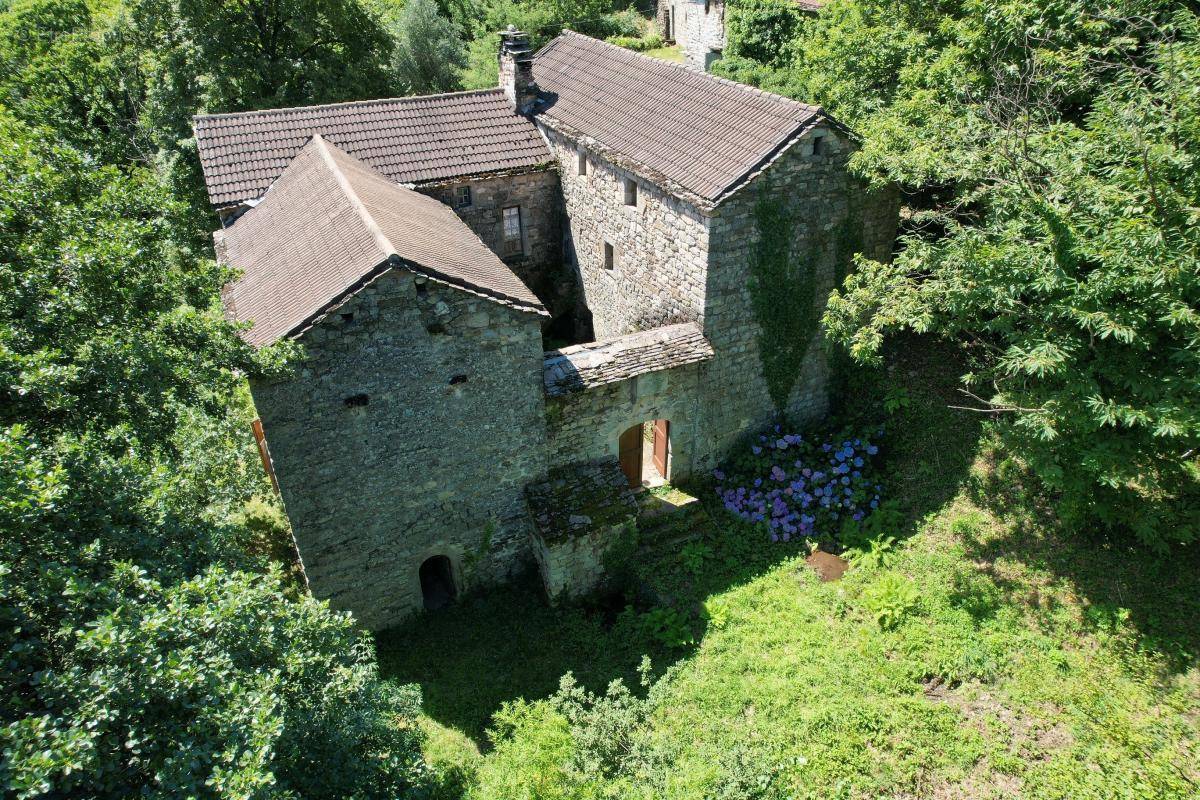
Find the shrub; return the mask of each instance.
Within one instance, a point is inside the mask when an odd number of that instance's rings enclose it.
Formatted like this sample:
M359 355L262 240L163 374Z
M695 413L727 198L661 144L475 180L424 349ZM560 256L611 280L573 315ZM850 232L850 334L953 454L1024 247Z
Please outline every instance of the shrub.
M416 688L398 688L377 678L372 645L347 616L334 613L316 600L284 600L275 581L213 568L193 580L167 586L128 564L118 566L109 580L96 585L76 576L67 580L74 635L60 638L58 665L13 686L0 735L6 757L2 775L7 791L20 798L47 796L129 797L148 793L162 797L262 797L283 792L311 798L403 796L421 780L421 736L415 725L420 699ZM15 614L26 605L23 589L0 573L0 604ZM19 626L2 641L9 653L36 650L40 644Z
M660 35L656 33L652 33L643 37L623 36L617 36L609 37L606 41L609 43L632 50L640 52L656 49L663 47L664 43Z
M859 522L880 505L882 487L873 481L870 459L878 453L878 447L865 436L832 437L819 445L797 434L783 434L779 425L771 434L758 436L757 442L723 468L714 471L717 484L715 491L726 509L747 521L766 524L772 541L789 541L794 537L832 536L845 520Z
M866 607L873 615L879 626L885 630L894 628L900 624L906 616L916 609L919 599L919 593L909 580L895 573L887 573L879 578L864 591L863 597Z

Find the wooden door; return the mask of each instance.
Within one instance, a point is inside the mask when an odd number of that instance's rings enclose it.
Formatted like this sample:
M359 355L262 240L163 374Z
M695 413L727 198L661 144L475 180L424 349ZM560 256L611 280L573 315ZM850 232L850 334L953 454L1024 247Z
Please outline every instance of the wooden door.
M636 425L623 432L619 438L619 460L621 469L632 487L640 487L642 482L642 425Z
M653 439L653 463L660 476L665 480L668 476L667 470L669 447L669 421L664 419L654 420Z

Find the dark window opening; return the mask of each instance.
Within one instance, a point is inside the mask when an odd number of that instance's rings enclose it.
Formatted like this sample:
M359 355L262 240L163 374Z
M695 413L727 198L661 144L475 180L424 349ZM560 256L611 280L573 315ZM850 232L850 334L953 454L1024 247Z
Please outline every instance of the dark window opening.
M450 386L463 384L467 382L467 376L464 374L458 374L451 377L449 381Z
M343 323L349 323L353 322L354 318L354 313L341 313L340 316Z
M628 206L637 206L638 191L637 182L632 179L624 179L624 203Z
M814 156L821 155L823 150L824 138L823 136L814 136L812 142L812 153Z
M428 285L424 280L416 281L415 288L417 295L424 295L428 293Z
M444 325L437 322L427 324L426 329L432 335L442 335L446 334L446 329Z
M587 154L582 150L577 152L577 175L582 176L586 176L588 173Z
M462 208L470 207L472 204L472 197L471 186L459 186L456 191L456 208Z
M439 555L428 559L419 567L419 575L425 610L438 610L446 607L454 602L457 593L454 580L452 564L447 556Z
M615 255L615 249L613 245L606 241L603 246L604 269L612 271L615 267L616 258Z
M503 251L505 255L519 254L523 252L523 226L520 206L503 208L502 217Z
M345 406L349 408L360 407L364 407L368 405L369 398L367 394L356 394L346 397L343 402Z

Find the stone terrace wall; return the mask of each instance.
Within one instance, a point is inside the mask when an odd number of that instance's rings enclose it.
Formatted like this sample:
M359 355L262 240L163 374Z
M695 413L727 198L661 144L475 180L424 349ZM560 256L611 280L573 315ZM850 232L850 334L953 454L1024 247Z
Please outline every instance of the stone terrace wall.
M300 337L308 353L293 379L273 383L255 382L251 388L274 459L281 490L313 592L339 609L351 609L362 623L375 630L391 625L422 606L418 569L432 555L448 555L463 586L501 582L522 563L530 563L524 485L544 477L541 318L397 269L390 270ZM346 401L365 394L366 406Z
M564 270L562 240L562 199L557 172L552 169L416 186L417 191L437 199L454 209L456 213L521 279L556 317L572 310L578 289L573 270ZM506 255L503 248L502 231L502 214L504 207L521 207L524 232L523 253L519 255ZM472 196L471 206L457 207L458 189L470 185Z
M761 191L770 185L773 199L788 208L793 217L792 262L806 273L796 279L813 283L815 311L823 311L846 249L857 247L875 258L888 258L895 237L898 199L893 191L870 196L845 170L852 144L839 132L824 127L813 130L782 155L770 168L719 207L711 222L711 243L704 330L717 355L705 368L705 434L722 453L747 431L767 423L775 412L761 369L758 339L760 332L749 288L752 251L758 237L755 209ZM817 419L827 413L829 373L824 342L815 334L788 402L786 413L797 422ZM813 136L822 136L821 154L813 155Z
M701 320L704 304L707 231L704 219L695 209L642 180L638 182L638 206L625 206L622 180L636 177L589 151L587 175L577 175L579 147L567 138L542 126L560 169L568 228L564 246L569 257L578 265L585 301L592 314L596 338L602 339L675 322ZM604 269L604 242L614 245L617 263L613 270Z

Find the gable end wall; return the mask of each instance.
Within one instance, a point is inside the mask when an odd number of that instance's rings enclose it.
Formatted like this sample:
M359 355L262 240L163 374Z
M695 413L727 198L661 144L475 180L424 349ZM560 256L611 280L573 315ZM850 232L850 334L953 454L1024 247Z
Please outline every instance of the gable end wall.
M793 223L791 262L796 269L795 279L813 287L814 334L787 403L786 416L797 425L818 420L830 411L830 374L825 342L819 334L819 318L834 287L838 260L850 258L844 251L857 242L869 257L889 259L896 232L898 196L893 190L870 194L847 172L846 165L853 144L840 132L821 126L807 133L747 185L719 206L710 224L704 331L715 351L715 358L705 366L703 407L706 411L705 431L715 453L723 454L748 432L765 426L777 414L762 373L759 342L762 334L750 289L754 251L759 237L755 209L762 191L789 210ZM814 156L812 140L822 136L821 154Z
M252 383L251 388L276 467L281 491L313 593L336 608L352 610L360 622L373 630L392 626L423 606L418 569L430 555L449 555L463 588L498 583L531 559L528 549L529 522L523 494L524 485L545 476L544 413L540 318L394 268L336 309L299 339L308 352L291 380ZM345 399L362 394L368 398L366 406L347 406Z

